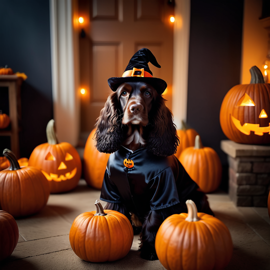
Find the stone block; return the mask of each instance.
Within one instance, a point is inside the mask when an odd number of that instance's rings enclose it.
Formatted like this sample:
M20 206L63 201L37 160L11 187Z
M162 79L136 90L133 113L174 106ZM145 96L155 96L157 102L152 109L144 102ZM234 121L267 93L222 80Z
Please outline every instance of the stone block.
M229 196L236 206L244 206L249 207L247 206L252 206L253 204L252 196L238 196L237 194L237 190L238 186L234 183L231 180L229 183Z
M252 172L252 162L247 162L249 161L244 162L240 161L242 160L238 158L233 158L229 156L228 155L228 159L229 167L233 169L235 172L244 173Z
M267 186L270 184L270 174L257 174L257 181L256 181L258 185Z
M253 199L253 206L258 207L267 207L267 201L268 197L266 196L254 196Z
M240 185L238 186L237 187L237 195L243 195L241 196L252 195L264 195L266 191L266 187L265 186L251 185Z
M229 168L229 175L230 179L236 184L239 185L255 185L256 183L256 174L250 173L237 173L231 168Z
M253 167L253 172L256 173L270 173L270 162L254 162Z

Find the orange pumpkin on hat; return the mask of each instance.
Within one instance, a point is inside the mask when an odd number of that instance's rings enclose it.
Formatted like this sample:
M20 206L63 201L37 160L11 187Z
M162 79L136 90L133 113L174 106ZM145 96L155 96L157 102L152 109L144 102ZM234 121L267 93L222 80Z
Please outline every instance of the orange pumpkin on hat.
M81 161L80 157L76 149L70 144L66 142L58 143L54 128L54 120L50 120L48 124L46 129L48 142L40 145L35 148L32 153L29 159L29 166L33 166L36 167L42 171L48 181L49 181L51 193L58 193L70 191L76 187L81 176L81 172L82 168Z

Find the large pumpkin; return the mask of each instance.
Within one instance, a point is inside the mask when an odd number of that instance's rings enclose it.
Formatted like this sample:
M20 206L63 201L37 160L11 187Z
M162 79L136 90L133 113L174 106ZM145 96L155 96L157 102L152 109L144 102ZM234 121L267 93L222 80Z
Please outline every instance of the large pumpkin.
M182 123L181 128L177 130L177 134L179 138L180 142L180 143L177 148L177 152L175 154L176 157L179 158L184 149L194 146L194 143L196 135L199 135L196 130L187 127L187 126L183 120Z
M96 262L114 261L122 258L127 255L131 247L133 239L133 230L130 222L125 215L113 210L104 210L101 204L96 200L96 211L86 212L78 216L73 223L69 234L69 238L71 246L76 255L85 261Z
M96 129L93 129L88 138L86 143L83 157L84 169L84 174L85 180L87 184L97 189L101 189L104 175L106 168L106 167L110 154L100 153L97 149L95 145L95 141L94 138Z
M4 129L4 128L8 127L9 123L10 123L10 119L8 115L2 113L2 111L0 111L0 129Z
M1 208L9 213L15 217L19 217L31 215L36 213L40 211L46 204L50 193L48 181L46 179L39 169L32 167L23 167L21 168L14 154L9 150L5 149L3 153L5 157L9 160L10 166L9 168L0 172L0 202Z
M179 159L182 164L187 172L190 176L198 185L201 190L206 193L212 192L217 189L221 181L222 168L220 160L216 152L212 148L208 147L202 147L199 135L197 135L195 139L195 146L187 148L181 154Z
M47 126L46 130L48 142L40 145L35 148L30 156L29 161L29 166L33 166L36 167L42 171L48 181L49 181L51 193L58 193L70 191L76 187L81 176L81 172L82 168L81 161L80 157L76 149L70 144L66 142L58 143L54 128L54 120L50 120Z
M251 84L239 85L234 86L225 96L221 106L220 115L220 122L223 132L229 139L238 143L255 144L270 144L270 84L264 83L264 80L260 70L255 66L250 69L251 75Z
M19 232L17 224L13 216L6 212L2 210L0 210L0 261L6 258L11 255L15 248L18 242L19 236Z
M175 214L167 218L160 227L157 233L155 243L155 247L157 255L162 265L169 270L173 269L182 270L203 270L222 269L227 266L230 261L232 255L233 247L231 236L227 227L218 219L210 215L203 213L197 213L197 209L195 203L189 199L186 203L188 208L188 213Z

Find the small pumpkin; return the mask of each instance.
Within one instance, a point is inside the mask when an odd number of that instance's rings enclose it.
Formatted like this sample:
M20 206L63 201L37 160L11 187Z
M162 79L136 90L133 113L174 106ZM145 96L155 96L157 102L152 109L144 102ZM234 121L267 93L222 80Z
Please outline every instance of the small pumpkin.
M41 170L45 176L49 183L50 187L51 193L60 193L69 191L75 188L80 180L82 167L80 157L76 149L69 143L65 142L59 143L56 136L54 126L54 121L52 118L47 125L47 129L46 130L48 142L40 145L35 148L31 154L29 160L29 166L33 166Z
M270 144L270 84L265 83L263 76L258 67L255 66L250 69L251 76L251 80L250 84L236 85L227 93L223 100L220 111L220 121L221 127L225 135L231 140L238 143L253 144Z
M86 142L83 158L84 168L84 174L85 180L87 184L97 189L101 189L103 181L103 179L107 164L110 154L100 153L97 149L95 145L95 141L94 138L96 130L97 129L93 129L88 138Z
M0 75L13 75L14 73L12 69L10 68L7 67L9 66L4 66L6 67L0 68Z
M43 174L37 168L31 167L23 167L21 168L14 154L10 150L6 149L3 151L3 155L8 159L10 164L9 168L0 172L0 202L1 208L9 213L15 217L29 216L38 212L46 205L50 193L49 186L48 182Z
M192 129L187 127L186 123L183 120L182 123L181 128L177 130L177 136L179 137L180 143L177 148L177 152L175 154L176 157L179 158L184 149L194 146L194 143L196 135L199 135L196 130Z
M4 128L8 127L9 123L10 123L10 119L8 115L1 112L3 111L0 111L0 112L0 129L4 129Z
M215 269L222 269L227 266L231 259L233 248L232 238L226 225L216 218L210 215L203 213L197 213L197 209L195 203L191 200L186 201L188 213L175 214L167 218L160 227L157 233L155 243L155 247L157 255L162 265L167 269L177 269L186 270L190 269L195 270L202 270L206 269L210 270Z
M86 212L78 216L73 223L69 234L69 238L71 246L76 255L85 261L96 262L114 261L122 258L126 256L130 250L133 239L133 230L130 222L125 215L113 210L104 210L100 202L95 201L96 211Z
M19 236L19 232L17 224L13 216L6 212L7 211L0 210L0 261L6 258L11 255L15 248L18 242Z
M1 171L9 167L10 164L7 158L5 157L0 157L0 171Z
M218 155L212 148L208 147L202 147L199 134L195 139L195 146L187 148L181 154L179 159L182 164L187 172L190 176L198 185L201 190L206 193L212 192L216 190L220 184L221 180L222 170L221 162Z

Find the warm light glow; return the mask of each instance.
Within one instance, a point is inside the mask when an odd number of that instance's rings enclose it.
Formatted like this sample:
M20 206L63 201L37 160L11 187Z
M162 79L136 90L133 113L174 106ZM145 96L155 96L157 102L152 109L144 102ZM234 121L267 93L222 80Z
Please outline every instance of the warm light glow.
M71 156L69 153L66 153L65 159L66 161L71 160L73 160L72 154Z
M259 116L259 118L267 118L268 116L263 108Z
M264 73L265 76L267 76L267 70L265 70Z
M168 93L168 89L166 88L162 94L162 95L166 95Z
M55 160L55 158L50 152L46 155L45 160L52 160L50 161Z
M264 69L268 69L268 65L266 63L264 66Z
M58 166L58 170L66 169L67 168L65 164L62 162L61 161L59 168Z
M77 169L76 167L75 169L74 169L70 172L66 173L65 175L61 175L50 173L46 173L46 172L42 170L40 171L44 174L48 181L53 181L51 180L58 182L59 182L71 179L76 175Z
M86 94L86 90L83 88L81 88L80 92L83 96L84 95Z
M170 17L170 22L174 23L175 21L175 17L173 16Z
M84 18L83 17L79 17L78 21L79 19L79 23L81 23L81 25L84 21Z
M249 95L245 93L245 96L239 100L241 101L238 102L238 105L240 102L240 105L237 106L255 106L255 104L253 100L251 99Z

